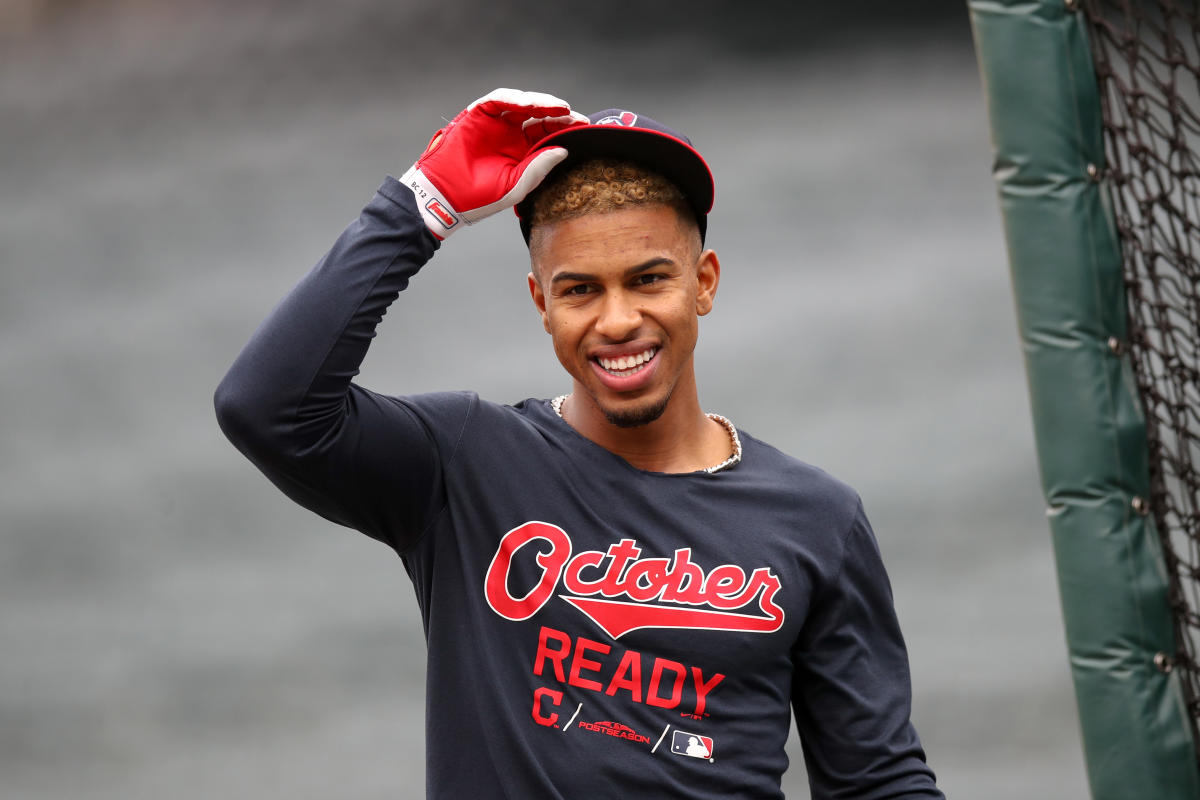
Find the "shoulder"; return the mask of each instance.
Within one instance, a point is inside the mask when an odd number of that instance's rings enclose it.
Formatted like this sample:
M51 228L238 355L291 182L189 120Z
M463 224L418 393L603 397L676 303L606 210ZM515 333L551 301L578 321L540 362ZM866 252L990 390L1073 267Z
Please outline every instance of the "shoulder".
M743 472L743 479L759 485L763 492L780 495L790 505L805 514L819 516L831 529L847 531L862 513L860 496L854 488L825 470L786 453L739 428L738 433L743 447L743 461L733 473Z
M447 474L494 486L510 479L523 487L532 470L540 474L557 474L579 454L566 431L571 431L554 414L548 401L529 399L510 405L485 400L473 392L439 392L398 398L405 408L424 425Z
M512 405L488 401L471 391L445 391L397 397L393 399L419 420L437 439L449 436L479 438L501 438L519 431L531 432L544 426L546 420L552 413L546 400L527 399Z
M477 393L465 391L445 391L410 395L392 398L392 400L416 417L432 431L444 430L452 428L460 429L470 417L481 401Z

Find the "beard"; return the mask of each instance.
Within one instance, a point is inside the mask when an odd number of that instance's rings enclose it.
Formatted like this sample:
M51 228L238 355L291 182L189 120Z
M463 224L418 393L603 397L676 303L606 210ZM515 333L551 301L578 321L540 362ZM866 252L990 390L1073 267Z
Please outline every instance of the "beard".
M603 413L610 424L623 428L631 428L643 426L655 421L663 414L672 395L668 394L660 401L652 405L636 409L617 411L602 408Z

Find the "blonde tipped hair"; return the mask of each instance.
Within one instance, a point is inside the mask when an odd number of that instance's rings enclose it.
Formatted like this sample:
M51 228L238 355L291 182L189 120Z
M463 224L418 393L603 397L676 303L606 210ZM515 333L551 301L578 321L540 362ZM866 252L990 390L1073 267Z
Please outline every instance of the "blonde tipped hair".
M593 213L602 213L644 205L664 205L677 209L684 219L694 219L683 194L675 185L659 174L630 162L606 158L596 158L579 163L560 175L556 175L539 189L532 202L531 227L572 219Z

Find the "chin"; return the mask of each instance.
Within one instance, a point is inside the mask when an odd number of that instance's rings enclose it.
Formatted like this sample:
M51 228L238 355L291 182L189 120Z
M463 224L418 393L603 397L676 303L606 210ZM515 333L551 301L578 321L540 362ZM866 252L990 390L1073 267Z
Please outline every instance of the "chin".
M639 407L615 409L600 407L609 423L615 426L623 428L634 428L649 424L660 418L665 411L670 398L669 394L660 400L647 405L643 405Z

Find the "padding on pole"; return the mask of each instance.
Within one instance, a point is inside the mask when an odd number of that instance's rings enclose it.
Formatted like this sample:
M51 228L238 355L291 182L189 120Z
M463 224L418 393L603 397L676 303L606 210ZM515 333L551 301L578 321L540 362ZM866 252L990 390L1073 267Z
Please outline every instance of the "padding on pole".
M1110 343L1124 341L1127 317L1120 248L1104 173L1100 101L1085 28L1073 0L968 1L989 112L997 180L1030 393L1041 477L1047 502L1072 672L1092 793L1095 800L1197 800L1200 796L1200 774L1181 687L1168 668L1175 645L1162 552L1145 500L1149 491L1147 437L1136 384L1126 352Z

